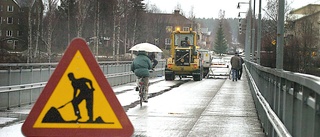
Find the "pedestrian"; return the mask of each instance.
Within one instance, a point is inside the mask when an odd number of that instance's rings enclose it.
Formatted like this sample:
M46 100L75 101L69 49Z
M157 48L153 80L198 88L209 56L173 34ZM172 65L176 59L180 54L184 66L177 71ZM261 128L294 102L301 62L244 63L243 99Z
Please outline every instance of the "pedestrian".
M148 56L152 63L152 68L154 71L155 66L159 63L158 62L156 59L155 53L153 52L151 52L149 56Z
M237 52L236 52L234 56L232 57L230 61L231 65L232 77L232 81L237 81L238 77L238 73L240 68L240 59Z
M238 54L238 56L240 59L240 66L238 74L239 74L238 77L239 81L241 79L243 68L242 63L243 65L244 61L242 57Z
M91 80L86 78L82 78L76 79L73 73L69 73L68 76L72 86L74 90L73 99L72 101L71 101L74 108L74 112L77 117L76 121L77 121L82 118L79 110L79 105L84 99L86 103L87 112L89 117L89 120L86 121L89 122L94 122L93 119L93 91L95 90L92 85L92 81ZM88 86L89 84L90 86L90 87Z

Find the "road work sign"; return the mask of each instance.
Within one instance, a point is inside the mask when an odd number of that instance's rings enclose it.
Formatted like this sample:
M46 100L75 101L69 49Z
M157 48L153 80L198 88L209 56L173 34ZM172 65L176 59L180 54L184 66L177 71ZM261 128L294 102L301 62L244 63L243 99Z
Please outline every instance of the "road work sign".
M65 52L62 58L43 90L22 127L22 131L25 136L96 136L131 136L133 133L133 127L130 121L114 93L110 85L104 75L85 41L82 39L78 38L73 40Z

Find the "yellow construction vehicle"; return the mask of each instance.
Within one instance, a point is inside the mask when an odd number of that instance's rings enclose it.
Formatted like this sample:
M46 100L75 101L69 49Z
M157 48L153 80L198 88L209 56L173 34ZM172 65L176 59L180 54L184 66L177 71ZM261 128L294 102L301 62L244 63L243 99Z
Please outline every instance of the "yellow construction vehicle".
M194 81L198 81L202 80L203 76L203 69L201 57L200 53L196 50L200 48L197 45L197 41L199 37L196 32L191 29L187 31L182 31L178 28L176 28L171 34L171 36L170 57L167 59L165 71L165 80L174 80L177 75L181 78L185 77L192 76Z

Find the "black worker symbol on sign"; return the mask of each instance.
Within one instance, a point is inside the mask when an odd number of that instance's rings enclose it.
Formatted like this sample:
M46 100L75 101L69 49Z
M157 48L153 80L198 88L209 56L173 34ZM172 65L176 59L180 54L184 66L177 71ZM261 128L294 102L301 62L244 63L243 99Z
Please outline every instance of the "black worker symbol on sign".
M74 73L70 72L69 74L68 72L68 77L71 82L71 85L73 89L73 96L72 100L67 102L63 105L57 108L53 107L51 107L49 111L46 114L42 121L42 122L47 123L98 123L105 123L100 116L94 120L93 113L93 108L94 92L95 88L93 87L92 82L90 79L86 78L75 78ZM75 120L69 121L64 120L59 111L62 108L69 104L70 103L71 103L73 107L75 116L77 117ZM89 119L85 122L78 121L82 118L81 115L84 115L85 111L80 112L79 108L79 104L83 102L84 100L85 102L86 108Z
M81 117L78 105L84 100L86 101L86 105L87 111L89 118L88 122L93 122L93 91L95 90L92 85L92 81L86 78L82 78L76 79L73 73L69 73L68 76L71 82L73 89L74 89L73 100L71 101L74 108L74 112L77 117L76 121L77 121L82 118ZM90 86L90 87L86 84L88 83ZM78 92L79 90L79 94Z

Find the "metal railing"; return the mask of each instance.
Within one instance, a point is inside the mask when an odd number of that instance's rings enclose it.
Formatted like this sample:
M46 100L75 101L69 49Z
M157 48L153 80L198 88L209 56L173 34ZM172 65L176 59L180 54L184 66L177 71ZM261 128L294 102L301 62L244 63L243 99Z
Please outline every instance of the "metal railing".
M14 107L19 107L23 105L34 103L38 98L42 90L47 83L48 80L55 69L58 63L37 63L33 64L0 64L1 69L0 72L1 81L0 79L0 110L7 109ZM136 81L136 76L131 71L131 61L126 61L124 62L99 62L100 67L104 74L107 79L110 86L115 86L124 84ZM165 61L159 61L158 65L156 66L155 71L151 73L151 77L163 76L164 73Z
M251 62L246 62L246 68L249 79L250 79L249 84L255 103L259 118L266 135L272 137L276 136L285 137L291 136L298 137L302 137L306 136L311 137L316 137L320 136L320 98L320 78L315 76L275 69L267 68Z

